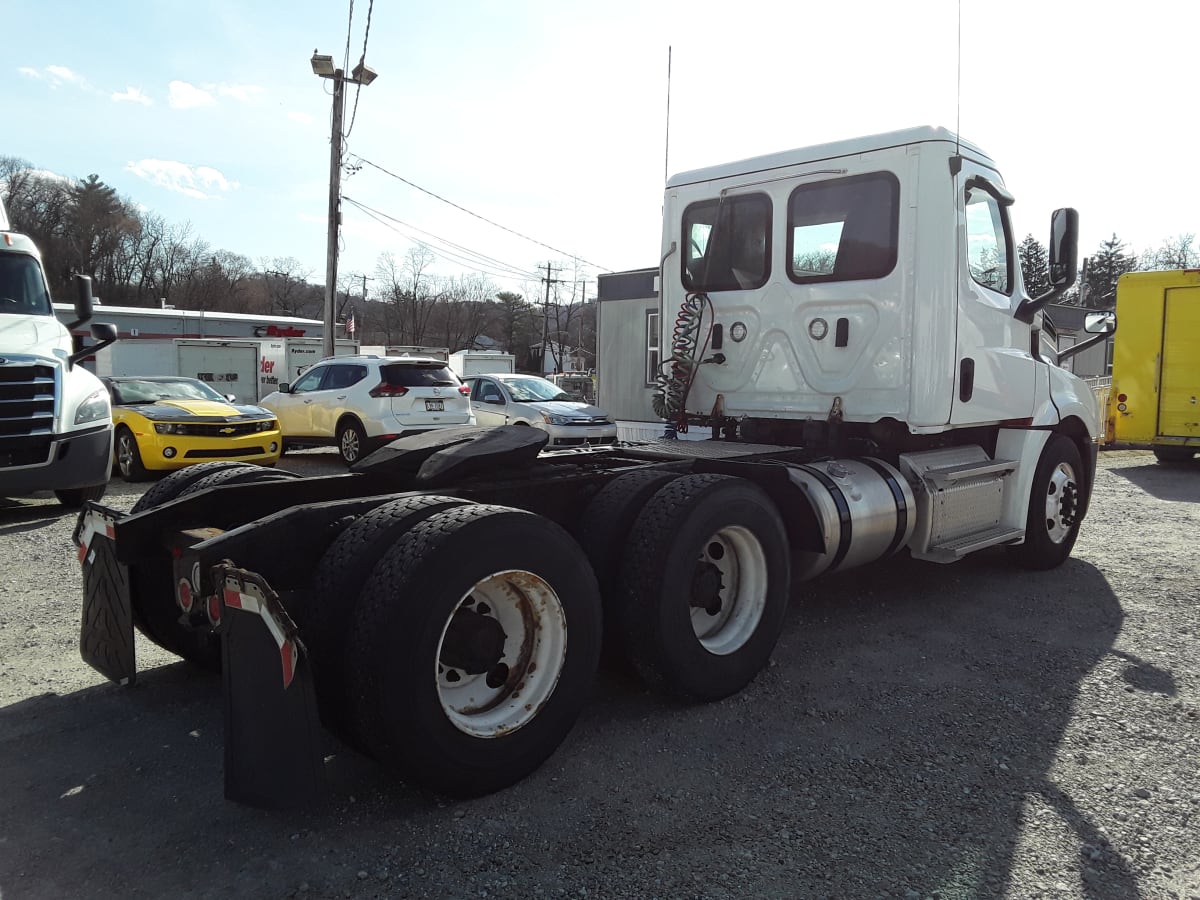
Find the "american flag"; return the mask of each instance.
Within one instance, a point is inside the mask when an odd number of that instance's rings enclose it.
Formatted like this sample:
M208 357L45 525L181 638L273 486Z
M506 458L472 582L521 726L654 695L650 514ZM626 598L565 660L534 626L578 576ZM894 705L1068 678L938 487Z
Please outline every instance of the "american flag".
M356 325L353 311L351 311L347 318L345 328L347 334L350 335L354 334L356 330Z

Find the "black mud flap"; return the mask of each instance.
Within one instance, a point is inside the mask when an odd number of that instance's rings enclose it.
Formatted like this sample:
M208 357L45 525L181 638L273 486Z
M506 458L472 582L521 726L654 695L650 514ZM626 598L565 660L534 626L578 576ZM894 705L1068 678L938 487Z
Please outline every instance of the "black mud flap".
M136 679L136 665L128 567L117 561L114 525L124 514L89 501L80 512L73 535L82 569L83 597L79 652L86 663L110 680L123 685L132 685Z
M222 635L225 738L225 797L234 801L265 808L296 808L316 804L326 797L321 731L309 659L295 626L272 589L262 577L226 563L213 568L213 581L221 595L218 631Z

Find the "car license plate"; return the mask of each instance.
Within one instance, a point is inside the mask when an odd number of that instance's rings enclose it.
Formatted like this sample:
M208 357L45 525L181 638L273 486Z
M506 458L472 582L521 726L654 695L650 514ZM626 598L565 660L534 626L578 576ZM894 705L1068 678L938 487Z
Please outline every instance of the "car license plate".
M427 400L425 402L426 411L444 411L444 401L440 399L436 400Z

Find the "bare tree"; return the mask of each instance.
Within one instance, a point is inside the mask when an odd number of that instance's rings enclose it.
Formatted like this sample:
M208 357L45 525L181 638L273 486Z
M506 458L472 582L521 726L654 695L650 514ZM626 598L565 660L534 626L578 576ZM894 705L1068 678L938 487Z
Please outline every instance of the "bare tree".
M1200 248L1194 247L1195 237L1194 233L1185 233L1166 239L1158 248L1144 252L1140 260L1140 268L1146 270L1169 270L1195 268L1200 267Z

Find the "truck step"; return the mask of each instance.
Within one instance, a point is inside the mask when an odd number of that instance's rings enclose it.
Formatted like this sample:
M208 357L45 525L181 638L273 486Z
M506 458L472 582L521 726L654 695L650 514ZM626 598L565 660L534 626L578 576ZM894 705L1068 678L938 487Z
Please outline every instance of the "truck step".
M1014 529L1003 526L998 526L988 530L951 539L930 547L920 558L934 561L945 562L953 561L978 550L1019 539L1024 536L1024 529Z
M988 460L983 462L972 461L928 469L923 474L924 479L933 489L943 489L961 481L988 476L1004 477L1017 469L1017 462L1012 460Z

